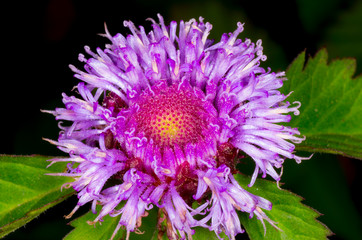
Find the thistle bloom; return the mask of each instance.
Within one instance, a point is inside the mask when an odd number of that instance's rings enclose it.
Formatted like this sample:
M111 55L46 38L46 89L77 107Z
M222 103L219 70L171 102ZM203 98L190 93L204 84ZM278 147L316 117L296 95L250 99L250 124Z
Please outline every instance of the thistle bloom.
M212 27L210 23L204 23L202 18L178 23L172 22L167 27L159 14L159 24L151 19L153 29L147 34L142 26L136 28L132 22L125 20L124 24L133 33L125 37L120 34L113 36L106 30L105 36L112 42L103 50L99 48L94 52L85 47L90 59L80 53L79 60L85 63L84 72L71 65L76 77L82 81L76 87L80 97L63 95L64 108L58 108L53 111L45 111L55 115L56 119L71 122L65 126L60 122L61 132L58 141L48 140L71 157L51 159L52 163L64 161L69 162L67 172L54 175L75 177L66 187L73 187L80 199L68 218L82 205L92 202L92 211L96 214L96 205L100 204L102 208L90 225L101 221L105 215L121 217L112 239L122 225L126 230L128 239L130 232L137 231L142 219L152 207L157 207L167 223L166 233L170 239L192 239L193 228L197 226L205 227L217 234L224 232L231 239L243 232L236 212L241 211L274 224L261 209L270 210L273 206L268 200L252 194L240 187L233 177L236 172L237 157L248 154L255 162L255 170L249 186L252 186L259 174L269 175L279 182L280 176L275 169L281 168L284 159L289 158L299 162L303 159L293 154L294 144L303 141L298 130L278 124L290 120L289 112L299 115L299 102L289 103L284 101L288 97L278 91L286 78L284 72L274 73L259 66L260 62L266 60L260 40L255 44L248 39L244 41L236 37L243 31L243 24L239 23L233 33L223 34L219 42L215 43L207 38ZM192 204L197 199L198 207L192 208Z

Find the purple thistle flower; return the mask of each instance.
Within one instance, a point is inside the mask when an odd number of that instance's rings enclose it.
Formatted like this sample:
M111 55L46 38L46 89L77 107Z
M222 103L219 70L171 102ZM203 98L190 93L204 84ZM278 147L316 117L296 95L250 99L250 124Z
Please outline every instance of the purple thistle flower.
M262 221L266 220L275 226L261 209L271 210L272 205L268 200L254 195L239 186L232 175L236 173L237 157L248 154L255 162L256 166L250 185L251 187L259 174L269 175L279 182L280 176L274 168L280 168L285 158L294 159L299 162L304 158L294 155L294 144L303 141L299 131L279 124L290 120L289 112L299 115L299 102L290 103L284 102L287 97L281 94L278 90L286 79L284 72L274 73L259 66L260 62L266 60L260 40L255 44L248 39L244 41L236 37L243 31L243 24L239 23L233 33L223 34L219 42L215 43L207 38L212 27L210 23L204 23L203 19L180 22L177 34L177 22L172 22L167 27L159 14L159 24L151 19L153 30L147 34L142 26L136 28L130 20L123 23L133 33L125 37L120 34L113 36L106 30L105 36L112 42L103 50L98 48L95 54L86 46L85 51L92 56L88 59L80 53L79 60L85 63L85 71L69 66L81 81L77 87L80 98L63 94L64 108L58 108L53 111L45 111L55 115L56 119L71 122L66 126L60 124L61 131L58 141L47 140L71 156L63 159L59 158L51 159L52 163L65 161L69 162L67 173L58 173L53 175L74 177L74 181L64 187L73 187L77 192L79 200L77 205L67 217L71 217L80 206L92 201L92 210L96 214L96 204L102 205L102 209L91 224L99 223L105 215L115 216L122 215L112 238L123 225L127 231L127 240L131 231L137 231L142 219L152 207L157 207L167 222L167 234L170 239L191 239L196 226L204 227L218 234L223 231L233 240L238 233L243 233L236 211L246 212ZM196 200L202 204L196 209L190 206Z

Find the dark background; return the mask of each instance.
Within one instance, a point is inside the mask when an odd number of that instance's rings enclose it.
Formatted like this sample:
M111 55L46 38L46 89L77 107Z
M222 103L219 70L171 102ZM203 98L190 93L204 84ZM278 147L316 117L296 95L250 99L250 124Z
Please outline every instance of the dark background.
M52 110L56 107L61 107L61 92L69 93L77 82L67 65L71 63L81 68L82 64L77 61L78 53L84 53L83 46L88 45L94 50L98 47L104 48L108 40L96 34L104 32L104 22L113 36L120 31L124 36L130 32L123 25L123 20L132 20L136 26L142 25L150 31L150 24L145 19L150 17L156 19L159 12L163 15L166 21L195 18L202 16L214 26L210 37L219 40L222 33L235 31L237 21L245 22L245 29L239 38L263 39L264 53L269 57L264 66L271 66L273 71L285 70L290 62L302 51L306 50L307 54L314 55L319 48L326 47L331 58L348 56L357 58L358 66L356 75L361 73L362 61L362 3L356 0L311 0L277 1L209 0L193 1L189 0L153 1L142 0L122 1L50 0L46 1L18 1L11 4L2 6L2 42L1 109L1 135L0 154L24 154L61 155L59 151L41 138L57 139L59 130L53 116L41 113L40 109ZM360 160L351 159L329 155L316 154L310 161L305 161L299 165L291 160L286 162L282 181L287 183L282 187L291 190L305 198L304 203L316 209L323 214L319 219L336 234L329 239L362 239L361 226L361 174L362 165ZM71 211L77 199L73 197L52 209L14 233L8 235L5 239L60 239L72 229L62 217ZM245 238L245 233L240 239Z

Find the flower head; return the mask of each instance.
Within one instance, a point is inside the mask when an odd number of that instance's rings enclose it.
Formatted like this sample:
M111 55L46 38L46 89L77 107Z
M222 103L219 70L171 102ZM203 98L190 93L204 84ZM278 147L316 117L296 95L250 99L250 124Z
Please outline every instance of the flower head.
M71 65L76 77L82 81L76 86L80 97L62 95L65 107L50 111L57 119L71 122L66 126L60 125L61 131L58 141L48 140L70 155L66 159L52 158L52 162L69 161L67 173L59 173L54 175L73 176L75 180L67 185L77 191L79 202L68 218L82 205L91 201L94 213L97 204L102 205L102 209L91 224L101 221L104 216L121 216L115 235L120 227L124 226L128 233L137 230L142 219L152 207L158 207L167 221L167 234L170 239L191 239L195 226L202 226L218 234L223 231L233 240L238 233L243 232L236 211L246 212L262 221L266 220L275 225L261 209L270 210L273 206L268 200L254 195L239 186L232 174L236 173L237 158L244 154L254 159L256 167L250 185L254 183L260 172L264 178L267 174L279 182L280 176L274 168L280 168L285 158L295 159L298 163L302 158L294 155L294 144L303 141L297 130L279 124L290 120L289 112L298 115L299 102L289 103L284 101L288 96L282 95L278 90L285 80L284 73L274 73L259 66L260 62L266 60L260 40L255 44L248 39L244 41L236 37L244 30L240 22L233 33L222 35L220 41L215 43L207 38L212 26L201 19L165 25L162 17L158 14L159 24L151 19L153 29L147 34L141 25L138 29L129 20L123 23L132 32L129 36L104 34L111 42L104 50L97 48L96 53L85 47L90 59L80 53L79 60L85 63L84 72ZM196 199L200 203L198 208L192 208L192 204Z

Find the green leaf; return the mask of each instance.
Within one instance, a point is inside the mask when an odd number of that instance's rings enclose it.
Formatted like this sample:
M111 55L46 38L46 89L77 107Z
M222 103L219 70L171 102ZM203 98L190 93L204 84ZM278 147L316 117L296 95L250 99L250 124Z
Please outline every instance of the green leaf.
M63 240L106 240L110 239L120 219L121 215L116 217L111 217L108 215L104 217L104 221L100 224L96 224L96 226L91 225L87 224L95 219L97 215L89 211L89 212L73 221L70 223L75 229L70 232ZM148 211L148 216L142 218L142 224L137 233L131 231L129 239L146 239L157 240L161 239L166 240L168 239L167 234L165 228L163 233L159 234L159 229L157 229L158 215L158 207L154 207ZM200 227L196 227L194 235L191 237L195 240L217 240L219 239L214 232L204 228ZM126 230L122 226L114 238L115 239L125 239L126 235ZM101 211L101 206L97 206L97 211ZM166 228L166 223L163 221L162 226ZM220 235L223 237L226 237L225 233Z
M95 219L97 215L93 214L91 210L89 212L82 216L76 219L69 224L76 228L70 232L63 240L106 240L110 239L113 233L116 228L120 218L120 216L115 217L105 216L104 220L101 224L89 225L88 223ZM126 235L126 231L121 228L118 232L115 239L124 239ZM101 207L97 206L97 211L100 211Z
M293 62L289 67L286 74L288 79L285 83L281 91L285 94L294 91L287 100L291 102L298 101L302 103L300 110L300 115L292 118L290 125L299 129L302 135L306 135L306 140L296 146L298 150L302 150L312 152L332 153L362 159L362 89L362 77L352 78L356 67L356 63L354 59L337 59L328 64L327 61L328 58L326 49L322 49L317 53L315 57L309 59L304 68L305 56L305 52L301 53Z
M264 235L264 229L261 222L254 217L250 219L249 214L243 213L239 214L240 221L248 234L251 240L268 239L276 240L280 239L307 240L305 239L315 240L326 239L331 233L329 229L324 225L315 219L321 214L301 203L302 198L290 192L278 188L275 182L261 179L257 180L251 189L247 186L250 182L250 178L240 174L233 175L240 185L241 187L254 194L265 198L273 203L273 207L271 211L264 210L270 219L277 222L277 226L282 230L277 230L265 221L266 229L266 235Z
M94 214L91 210L89 212L71 222L70 225L76 228L70 232L63 240L106 240L110 239L119 222L121 215L115 217L111 217L108 215L103 218L103 222L101 224L97 223L93 226L88 224L96 218L97 214ZM130 239L135 239L139 238L146 239L157 239L157 231L155 230L157 222L157 208L155 207L148 212L148 216L142 218L142 224L139 229L138 233L132 232L130 234ZM121 227L116 235L113 239L125 239L127 233L124 227ZM101 209L101 207L100 204L96 207L98 213Z
M74 192L70 189L59 190L64 183L72 181L70 178L49 176L44 174L54 172L62 172L66 167L62 164L55 165L48 169L45 168L49 164L46 160L50 157L40 156L16 156L0 155L0 207L0 238L6 235L27 223L49 208L63 201Z
M219 239L215 233L214 231L210 231L209 229L201 227L197 227L196 226L194 235L192 235L192 239L197 240L219 240ZM227 235L223 232L219 234L222 239L228 239Z

